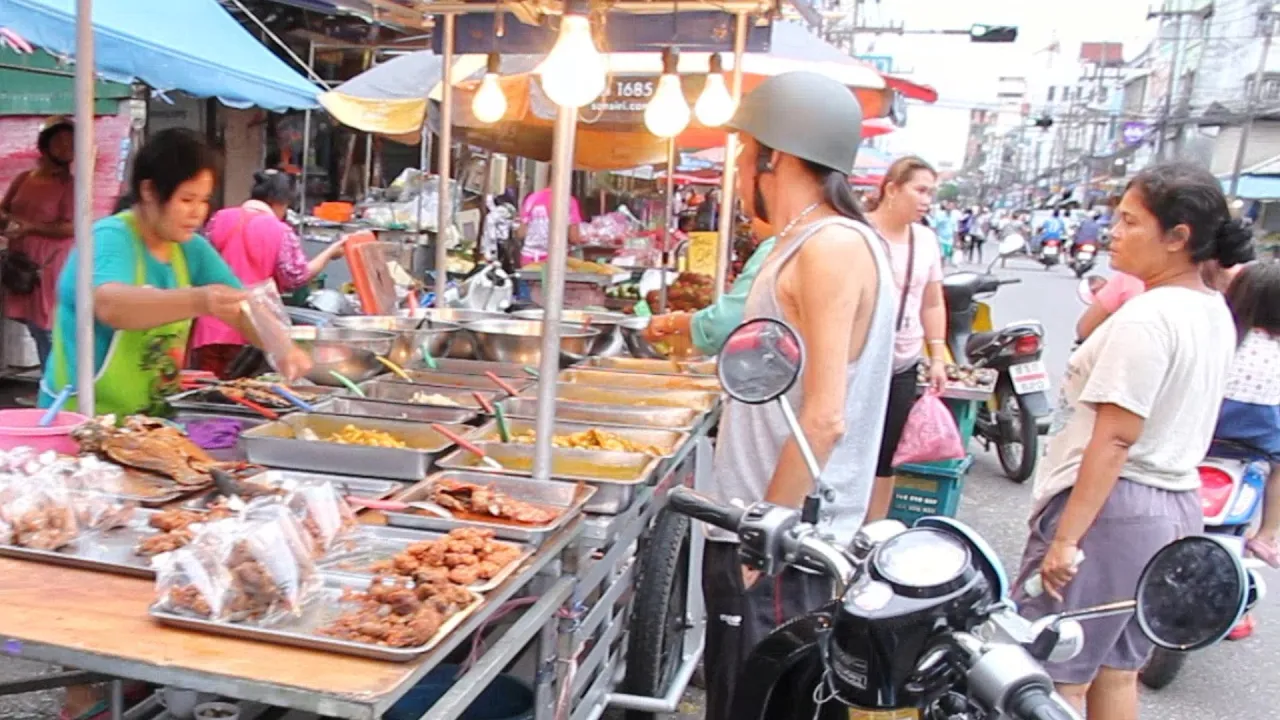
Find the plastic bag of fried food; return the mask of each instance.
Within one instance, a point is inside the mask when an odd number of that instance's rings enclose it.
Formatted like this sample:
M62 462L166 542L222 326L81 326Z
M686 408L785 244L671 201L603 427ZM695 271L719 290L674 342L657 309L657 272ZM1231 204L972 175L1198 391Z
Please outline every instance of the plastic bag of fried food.
M194 527L197 535L186 547L156 556L152 563L157 571L157 603L164 610L217 620L270 622L285 617L298 615L307 601L319 591L321 579L316 571L310 547L296 520L282 504L258 508L255 513Z
M280 487L284 491L281 495L256 498L249 503L246 512L252 518L272 504L286 508L298 522L315 556L323 556L336 546L347 540L356 529L358 525L354 511L333 484L328 482L288 482Z
M0 497L0 522L8 526L8 544L42 550L55 550L74 541L81 530L72 496L61 479L52 477L22 478L9 481Z

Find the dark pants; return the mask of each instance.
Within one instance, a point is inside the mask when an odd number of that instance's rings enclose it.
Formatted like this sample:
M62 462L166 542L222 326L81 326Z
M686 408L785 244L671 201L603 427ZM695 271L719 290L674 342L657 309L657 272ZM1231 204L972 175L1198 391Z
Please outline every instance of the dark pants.
M24 321L23 323L27 328L36 345L38 358L41 369L45 367L49 356L51 352L52 338L51 330L42 328L32 322Z
M906 421L920 394L917 382L918 374L917 365L912 365L909 369L897 372L892 376L880 451L878 458L876 477L893 477L893 457L900 442Z
M707 541L704 559L703 586L707 615L706 645L703 664L706 680L706 720L729 720L738 676L755 646L782 622L819 608L831 600L831 583L829 579L788 568L775 578L761 576L750 589L744 589L737 544Z

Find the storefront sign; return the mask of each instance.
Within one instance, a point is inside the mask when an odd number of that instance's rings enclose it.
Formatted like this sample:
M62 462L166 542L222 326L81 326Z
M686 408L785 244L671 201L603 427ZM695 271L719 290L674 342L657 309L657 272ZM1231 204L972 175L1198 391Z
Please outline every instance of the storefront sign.
M1126 145L1137 145L1144 141L1148 132L1148 126L1145 122L1132 121L1124 124L1122 131L1122 136L1123 140Z
M671 15L610 13L603 27L604 36L601 49L613 52L655 52L675 45L687 52L729 52L733 51L735 19L732 14L716 11L679 13L679 22L674 22ZM554 23L531 25L523 23L510 14L505 15L502 34L495 39L495 21L488 12L456 16L455 52L461 54L499 52L505 54L543 54L550 50L557 36ZM747 52L768 52L770 48L771 26L748 24ZM442 52L442 34L433 33L433 52ZM436 17L436 28L444 26L440 19Z
M634 130L644 125L643 114L656 89L659 77L655 75L642 76L612 76L607 88L600 98L580 110L578 123L604 128L616 128L622 130ZM530 83L531 108L536 116L546 119L554 119L557 106L544 94L539 81ZM685 96L692 108L702 89L704 77L691 75L681 77Z
M715 275L717 259L717 250L719 234L715 232L690 232L689 237L690 241L687 251L687 271L711 276Z

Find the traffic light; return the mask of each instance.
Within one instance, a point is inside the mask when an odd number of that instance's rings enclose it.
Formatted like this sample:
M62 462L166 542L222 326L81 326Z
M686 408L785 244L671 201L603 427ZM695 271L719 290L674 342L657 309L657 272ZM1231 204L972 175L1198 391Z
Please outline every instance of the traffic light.
M1016 41L1019 29L1015 26L975 24L970 27L970 38L972 42L985 43L1011 43Z

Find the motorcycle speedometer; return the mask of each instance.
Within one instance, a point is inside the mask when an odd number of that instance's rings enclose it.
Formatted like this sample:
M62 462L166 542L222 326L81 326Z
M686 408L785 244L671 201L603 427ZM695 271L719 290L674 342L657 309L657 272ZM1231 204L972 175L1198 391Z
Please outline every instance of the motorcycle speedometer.
M881 545L873 557L873 567L878 575L893 586L898 593L909 597L924 598L939 596L959 589L974 572L969 550L962 542L950 534L932 529L916 528L900 534Z

